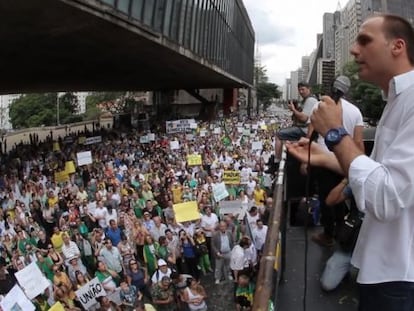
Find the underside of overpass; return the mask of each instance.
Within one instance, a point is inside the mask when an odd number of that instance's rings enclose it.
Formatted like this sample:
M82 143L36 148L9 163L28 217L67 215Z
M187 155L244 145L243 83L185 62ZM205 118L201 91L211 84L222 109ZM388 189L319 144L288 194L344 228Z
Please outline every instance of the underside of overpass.
M85 1L61 0L0 0L0 18L2 22L0 29L0 41L2 45L0 52L0 94L59 91L93 91L188 89L211 88L228 88L245 87L247 84L194 54L145 27L133 22L104 6L86 6Z

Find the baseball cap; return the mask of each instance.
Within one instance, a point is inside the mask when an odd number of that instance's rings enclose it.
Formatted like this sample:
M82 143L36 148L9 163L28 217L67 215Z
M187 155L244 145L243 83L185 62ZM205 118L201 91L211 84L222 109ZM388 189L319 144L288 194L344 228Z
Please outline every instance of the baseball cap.
M166 261L163 259L159 259L157 263L159 267L160 266L164 266L167 265Z

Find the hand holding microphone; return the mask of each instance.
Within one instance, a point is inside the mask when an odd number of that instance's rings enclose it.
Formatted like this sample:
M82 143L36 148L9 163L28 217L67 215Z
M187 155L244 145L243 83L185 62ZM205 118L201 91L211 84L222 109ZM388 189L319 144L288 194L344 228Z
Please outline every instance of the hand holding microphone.
M348 92L351 84L349 78L345 76L340 76L334 81L331 96L322 96L322 97L317 109L314 110L311 116L311 121L314 131L311 136L311 140L315 140L315 135L317 138L318 133L324 136L328 130L342 126L342 107L338 104L341 97Z

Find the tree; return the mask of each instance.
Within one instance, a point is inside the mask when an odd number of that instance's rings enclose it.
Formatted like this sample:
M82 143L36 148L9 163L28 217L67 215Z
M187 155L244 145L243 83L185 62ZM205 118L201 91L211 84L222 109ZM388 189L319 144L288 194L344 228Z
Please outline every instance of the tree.
M267 71L266 67L256 63L254 73L255 71L255 81L257 101L258 101L257 108L258 113L261 105L263 105L263 109L266 110L273 100L280 97L282 93L278 89L278 85L273 83L269 82L269 79L267 75Z
M63 95L59 97L59 101L60 109L66 110L67 111L71 114L75 114L79 112L79 105L78 98L72 92L68 92Z
M87 96L86 98L84 119L87 120L97 119L102 111L102 110L98 105L102 103L115 101L125 94L124 92L94 92Z
M256 84L267 83L268 81L267 71L266 67L256 63L254 73L255 71L255 82Z
M48 93L44 94L30 94L24 95L13 101L10 107L9 113L12 126L15 129L40 126L44 125L49 126L56 124L57 102L57 93Z
M276 84L267 82L268 83L261 83L256 86L257 94L257 99L263 106L263 108L265 111L272 102L272 100L280 97L281 93L278 89L278 87Z
M374 121L374 124L380 118L385 104L384 100L383 100L380 88L369 83L363 81L359 79L358 74L358 66L355 61L353 61L346 64L343 71L344 75L348 76L351 81L351 87L349 93L352 101L360 108L362 113L364 117L370 119Z

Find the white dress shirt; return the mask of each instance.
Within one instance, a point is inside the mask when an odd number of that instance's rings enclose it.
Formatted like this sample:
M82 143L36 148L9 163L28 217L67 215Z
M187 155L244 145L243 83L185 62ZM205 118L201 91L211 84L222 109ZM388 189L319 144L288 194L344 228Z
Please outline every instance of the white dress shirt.
M375 145L370 158L362 155L352 161L349 172L350 184L359 209L365 213L364 219L353 255L352 262L356 267L360 269L357 282L365 284L369 284L396 281L405 281L414 282L414 142L414 71L409 72L395 77L390 81L388 101L376 131Z

